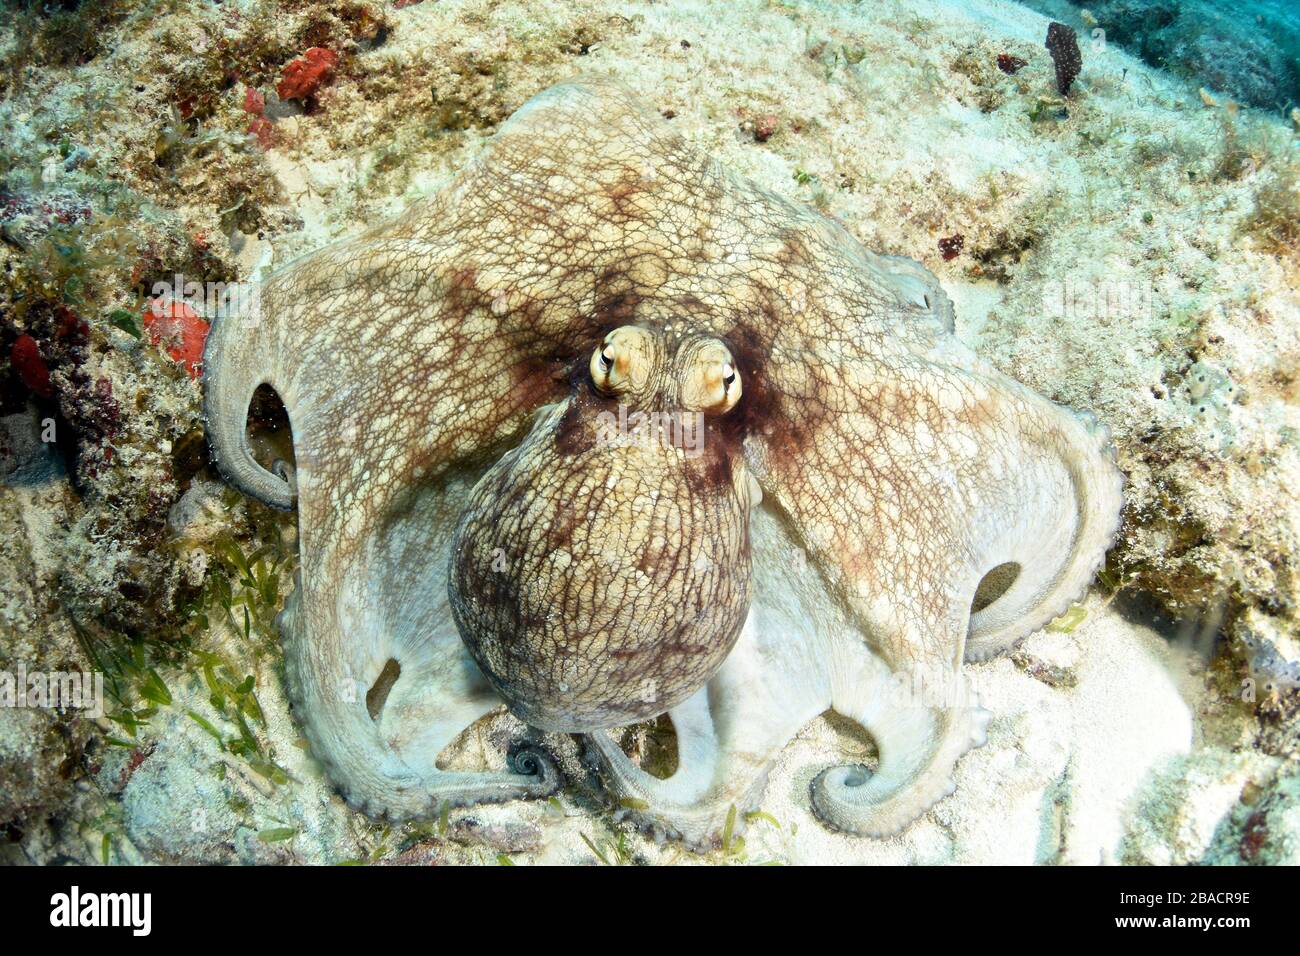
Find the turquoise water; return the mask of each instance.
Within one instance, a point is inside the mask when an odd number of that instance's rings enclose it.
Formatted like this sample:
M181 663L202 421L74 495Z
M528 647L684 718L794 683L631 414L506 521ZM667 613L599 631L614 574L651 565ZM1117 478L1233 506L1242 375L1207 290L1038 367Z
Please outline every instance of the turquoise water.
M1198 85L1233 98L1244 105L1285 112L1300 104L1300 4L1293 0L1247 0L1235 4L1202 0L1089 0L1083 4L1070 0L1024 0L1025 5L1079 29L1082 38L1100 28L1106 42L1117 44L1152 65L1183 76ZM1088 22L1085 9L1096 24Z

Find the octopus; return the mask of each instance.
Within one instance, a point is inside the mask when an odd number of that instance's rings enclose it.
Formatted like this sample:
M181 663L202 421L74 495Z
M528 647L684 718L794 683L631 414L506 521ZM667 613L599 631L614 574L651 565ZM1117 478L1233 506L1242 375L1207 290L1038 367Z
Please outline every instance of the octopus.
M729 816L758 807L773 762L805 725L830 709L860 726L877 745L876 763L827 766L809 784L810 807L829 828L879 838L900 832L953 790L956 762L984 741L989 716L972 694L962 664L1001 653L1063 612L1089 585L1118 529L1123 487L1107 429L1092 416L1062 408L998 371L956 337L951 299L918 261L869 252L838 222L736 176L693 147L616 81L582 78L547 89L522 106L446 185L395 219L285 265L264 282L258 302L217 320L204 352L205 416L215 464L228 482L274 507L298 510L300 570L280 618L290 704L328 779L355 809L394 820L436 815L442 807L547 796L563 783L554 758L534 738L514 747L504 769L467 772L440 767L440 754L467 726L503 706L536 731L580 734L610 796L647 827L700 847L716 842ZM677 735L678 767L664 778L644 770L617 745L616 729L667 714ZM259 462L246 432L251 399L266 386L281 397L292 430L291 462Z

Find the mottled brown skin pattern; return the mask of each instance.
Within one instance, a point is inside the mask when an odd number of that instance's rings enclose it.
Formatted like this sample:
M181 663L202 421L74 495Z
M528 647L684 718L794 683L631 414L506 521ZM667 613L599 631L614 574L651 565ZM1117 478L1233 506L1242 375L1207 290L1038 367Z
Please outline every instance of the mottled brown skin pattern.
M754 494L739 447L721 440L712 415L699 442L671 442L672 435L602 434L600 424L632 411L680 410L676 385L691 372L680 367L691 346L656 329L648 337L668 342L659 355L642 358L646 374L635 395L604 396L584 380L572 399L548 411L518 449L502 457L478 484L453 543L451 604L459 630L479 666L516 714L534 726L571 733L620 726L664 713L702 686L721 664L737 638L749 606L750 568L748 517Z
M994 654L1063 610L1089 581L1117 524L1120 479L1105 454L1106 432L998 374L952 336L951 305L932 276L915 262L868 253L838 223L729 175L613 82L590 80L558 86L528 102L445 188L392 222L288 265L266 284L259 323L233 318L216 323L204 358L209 432L220 469L237 485L299 515L302 579L283 616L288 684L307 735L341 789L357 806L399 817L434 812L439 804L547 793L556 781L535 759L519 773L449 774L433 764L443 741L510 691L497 673L493 687L462 655L447 603L450 531L438 517L461 503L503 522L525 562L541 560L547 538L569 535L586 563L595 558L594 529L562 513L584 467L624 479L615 486L668 489L691 522L690 539L651 549L650 569L721 540L717 555L745 555L723 487L736 494L736 463L753 476L803 547L856 634L801 658L789 722L834 705L878 733L867 701L846 698L850 659L865 655L862 673L920 673L960 685L962 657ZM524 450L553 475L512 474L503 463L471 497L467 485L522 438L530 415L549 402L584 402L583 363L608 332L628 325L722 341L734 357L745 395L711 426L713 478L703 485L661 460L581 458L581 419L547 423L551 435ZM894 833L948 791L953 763L981 735L970 707L922 707L893 751L914 750L891 774L889 760L866 786L839 767L813 788L813 804L830 824L861 833ZM502 672L526 673L549 713L564 704L556 661L546 656L573 627L510 619L543 610L518 598L518 579L501 595L514 609L482 605L474 613L531 638L500 659ZM692 839L709 839L728 806L751 792L750 783L718 782L680 807L603 754L615 792L646 792L655 821ZM255 466L245 449L243 423L253 389L265 381L282 396L294 430L296 489ZM722 748L715 774L757 779L792 731L761 709L746 719L763 730L751 740L736 714L700 732ZM768 665L745 638L710 683L745 703L743 688ZM742 566L714 579L652 574L652 586L740 601ZM971 600L989 569L1014 559L1024 570L1006 595L972 617ZM591 620L623 633L580 637L603 646L642 650L635 614ZM386 710L372 718L363 699L391 659L402 665ZM588 718L609 707L618 669L608 665L583 686L607 689L584 703ZM733 616L717 613L712 641L693 634L690 642L725 648ZM630 580L631 547L616 552L610 587ZM640 610L654 601L631 589L623 600ZM578 582L557 580L545 587L572 594ZM524 521L528 507L549 509L545 520ZM594 614L595 600L583 597L574 610ZM664 674L686 673L666 656ZM683 684L708 677L699 665Z

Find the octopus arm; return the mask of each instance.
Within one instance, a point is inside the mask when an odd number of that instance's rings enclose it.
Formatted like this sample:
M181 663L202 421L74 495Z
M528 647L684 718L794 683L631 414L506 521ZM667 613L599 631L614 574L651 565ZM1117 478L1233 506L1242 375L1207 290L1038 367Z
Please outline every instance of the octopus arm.
M234 314L219 318L208 337L204 360L206 421L216 464L232 484L278 508L291 508L297 499L296 476L272 473L252 459L244 433L249 402L260 384L273 387L289 410L299 477L312 468L323 485L335 482L378 442L410 468L447 468L518 432L527 414L558 396L556 381L609 329L624 322L689 319L748 348L800 350L830 339L859 351L887 333L924 344L951 327L951 305L927 271L908 260L868 253L837 223L726 173L614 81L586 77L548 89L517 110L475 158L432 195L398 218L283 266ZM794 310L795 320L758 322L756 317Z
M778 610L758 605L752 607L741 637L718 672L705 687L669 713L676 734L678 762L676 772L662 780L633 764L607 732L589 735L587 739L600 764L605 785L640 826L657 836L677 839L700 851L719 845L730 821L733 834L743 831L748 813L757 808L771 764L803 725L830 706L828 684L807 643L794 637L801 634L798 620L786 620Z
M846 606L829 591L823 574L806 557L786 518L766 503L754 512L751 528L754 547L755 600L739 641L709 685L669 714L677 736L678 769L662 780L634 765L607 733L588 736L607 786L637 824L659 836L678 838L697 850L718 846L728 828L735 834L745 829L748 813L758 807L768 775L782 751L810 720L830 708L863 726L874 740L879 759L873 770L858 764L827 769L813 784L813 808L827 824L855 833L882 836L896 832L949 791L951 766L968 749L981 743L988 713L976 707L947 713L916 705L899 673L868 644Z
M316 556L304 554L303 569L317 568L317 574L302 579L281 616L288 692L313 754L350 804L372 815L398 819L436 816L442 807L545 796L562 783L552 760L528 738L520 738L505 768L485 771L452 771L439 767L440 754L467 727L502 703L471 659L458 634L449 609L446 557L457 514L467 501L472 481L460 475L409 492L376 532L345 552L333 551L331 573L320 573Z
M904 696L842 692L843 710L877 736L882 766L871 775L853 767L833 768L813 783L814 806L827 821L844 830L876 835L897 832L950 790L955 761L983 736L980 712L961 675L963 657L996 654L1061 612L1087 587L1118 527L1123 481L1112 460L1105 428L1048 401L978 362L947 366L903 350L884 359L784 364L771 370L783 396L783 428L751 443L751 459L767 496L786 514L869 645L893 672ZM1015 578L972 616L972 608L990 572L1011 567ZM843 686L839 657L827 660L833 682Z
M677 732L679 765L672 777L659 780L633 765L606 734L590 738L609 786L643 825L696 846L716 845L730 813L756 807L766 775L784 746L810 718L830 707L860 725L873 739L878 760L827 767L811 784L812 808L831 827L877 838L897 833L952 791L957 760L983 742L989 717L963 679L962 660L1002 651L1061 612L1087 587L1117 529L1123 490L1104 426L1056 405L984 365L955 341L906 342L849 358L829 347L768 365L766 387L779 398L748 440L748 456L766 494L752 518L754 602L741 639L707 688L670 714Z
M918 633L933 633L922 650L959 662L967 650L979 658L1006 649L1065 610L1088 587L1118 529L1123 485L1106 428L1090 415L1081 415L1051 402L982 363L947 364L903 351L878 359L815 356L804 362L776 364L770 373L783 399L774 423L750 439L747 448L764 491L780 504L846 599L867 624L881 606L914 622ZM885 640L882 650L901 662L913 657L919 649ZM995 570L1007 577L997 595L988 595L985 577ZM983 583L986 587L974 616L970 612ZM956 625L960 633L955 646L948 631Z
M294 483L255 462L244 436L249 401L259 385L273 386L290 414L296 455L303 447L322 484L334 484L367 446L379 442L427 468L452 466L518 429L526 414L558 396L558 379L634 303L638 290L649 292L663 277L645 237L672 228L671 213L686 198L674 184L721 176L708 160L693 153L614 83L596 81L560 85L537 96L507 121L477 156L436 191L397 218L286 264L213 325L204 354L205 414L216 464L230 483L276 507L288 509L297 501ZM400 422L387 413L401 407Z
M549 770L530 757L531 774L459 778L436 769L436 755L449 738L498 700L491 696L446 616L445 559L454 512L436 529L417 520L449 475L482 466L520 434L532 413L564 390L563 374L608 324L620 322L638 283L648 290L659 273L628 271L638 234L634 222L674 206L674 196L651 197L710 164L686 150L675 156L689 171L653 165L665 135L610 84L569 84L542 94L507 123L477 157L434 194L397 219L283 266L237 311L219 318L208 337L204 365L206 420L216 465L230 483L274 506L299 510L300 580L282 618L288 688L315 752L352 802L398 816L435 810L441 798L461 802L543 793L555 783ZM255 461L246 440L247 409L257 387L271 385L285 405L293 432L294 469L277 474Z

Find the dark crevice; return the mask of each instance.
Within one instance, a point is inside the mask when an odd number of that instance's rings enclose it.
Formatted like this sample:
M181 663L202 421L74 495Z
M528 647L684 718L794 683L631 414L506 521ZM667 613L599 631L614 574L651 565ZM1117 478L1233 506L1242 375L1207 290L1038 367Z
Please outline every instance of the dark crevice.
M263 384L256 389L250 403L246 425L248 442L254 458L265 469L276 472L278 463L285 463L291 468L296 465L289 417L281 399L271 386Z
M390 658L366 695L366 704L367 710L372 720L377 720L382 712L392 688L401 675L401 667L398 661Z
M1006 562L991 569L983 578L978 585L972 605L972 614L985 609L1006 593L1016 580L1021 570L1020 564L1013 562Z
M625 728L620 743L624 753L646 773L658 779L668 779L677 771L679 760L676 731L670 716L664 713L653 720Z

